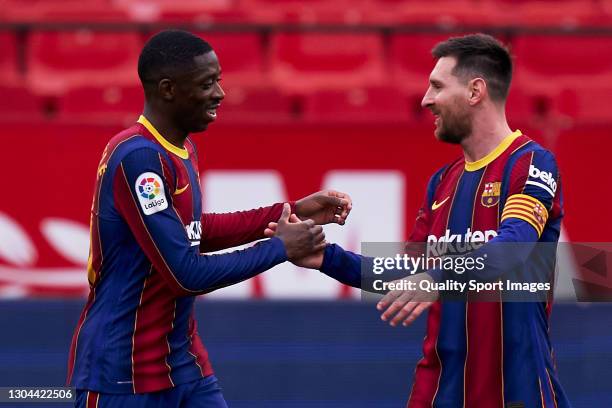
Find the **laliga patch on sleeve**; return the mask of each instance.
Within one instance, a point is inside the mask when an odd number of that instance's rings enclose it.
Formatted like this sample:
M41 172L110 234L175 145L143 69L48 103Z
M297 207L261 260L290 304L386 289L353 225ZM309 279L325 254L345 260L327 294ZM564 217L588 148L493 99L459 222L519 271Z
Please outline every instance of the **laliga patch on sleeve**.
M139 200L142 209L145 215L150 215L164 210L168 208L168 201L165 195L164 186L162 179L158 174L151 172L145 172L138 177L135 184L135 190Z

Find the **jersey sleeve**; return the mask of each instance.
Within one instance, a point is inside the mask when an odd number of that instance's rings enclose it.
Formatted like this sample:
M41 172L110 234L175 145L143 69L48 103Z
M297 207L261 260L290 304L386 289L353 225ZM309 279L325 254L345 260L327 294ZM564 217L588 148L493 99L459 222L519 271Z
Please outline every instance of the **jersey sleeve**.
M201 218L202 226L202 234L200 246L201 252L210 252L237 246L265 238L264 231L269 223L277 221L282 212L283 203L277 203L273 205L247 211L241 211L229 213L204 213ZM295 209L295 202L290 202L293 213Z
M357 288L361 288L361 263L369 260L367 257L345 250L340 246L336 244L332 244L325 247L324 258L320 271L332 278L337 280L342 283Z
M552 216L557 217L562 216L558 198L559 180L559 174L556 162L553 155L549 151L540 150L525 153L521 156L510 171L508 195L502 213L500 225L501 233L508 225L523 225L523 228L531 228L537 233L537 239L541 236L548 220ZM524 232L523 235L531 235Z
M168 167L159 152L151 148L141 148L128 153L119 163L113 179L113 194L116 207L127 223L136 240L154 267L163 277L177 295L193 295L207 292L245 280L286 260L286 254L282 240L275 238L259 243L251 248L226 254L210 255L199 254L199 248L191 245L184 227L173 205L166 177Z

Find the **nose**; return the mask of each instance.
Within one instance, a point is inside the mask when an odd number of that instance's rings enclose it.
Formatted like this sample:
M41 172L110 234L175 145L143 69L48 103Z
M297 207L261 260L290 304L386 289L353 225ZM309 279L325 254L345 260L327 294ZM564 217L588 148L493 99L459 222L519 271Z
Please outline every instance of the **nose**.
M213 97L219 100L223 100L225 96L225 93L220 83L218 81L215 86L215 90L213 96Z
M429 88L423 97L423 98L421 102L421 105L423 108L427 108L433 105L433 97L431 94L431 88Z

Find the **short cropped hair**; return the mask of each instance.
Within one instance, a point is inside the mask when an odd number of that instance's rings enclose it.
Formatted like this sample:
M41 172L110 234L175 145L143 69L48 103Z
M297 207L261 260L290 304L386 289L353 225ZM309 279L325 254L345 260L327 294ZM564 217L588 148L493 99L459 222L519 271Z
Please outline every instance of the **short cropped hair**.
M181 30L166 30L158 33L149 39L144 46L140 54L138 62L138 74L140 79L143 84L157 82L165 76L188 71L195 68L194 57L207 53L213 50L211 46L201 38L191 33Z
M452 37L436 45L432 51L432 55L437 59L444 57L455 57L456 65L452 72L457 77L467 80L477 77L483 78L487 84L492 100L497 101L506 101L512 78L513 67L512 58L509 51L500 41L489 35L480 33L457 37Z

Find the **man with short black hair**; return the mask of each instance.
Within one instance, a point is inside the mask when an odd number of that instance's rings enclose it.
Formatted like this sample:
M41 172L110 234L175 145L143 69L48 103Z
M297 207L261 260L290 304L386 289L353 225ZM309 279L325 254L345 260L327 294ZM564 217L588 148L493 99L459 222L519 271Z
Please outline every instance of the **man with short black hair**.
M563 208L559 174L553 154L521 133L510 129L505 116L505 104L512 75L512 61L508 50L493 37L482 33L449 39L437 45L432 52L437 62L430 75L428 89L421 104L435 115L435 136L440 141L460 145L464 156L438 170L430 179L425 198L408 241L446 248L453 245L481 247L473 252L498 254L485 260L483 271L475 269L463 274L434 269L405 278L417 290L391 290L377 305L383 319L393 325L408 325L430 307L422 357L416 368L413 387L408 403L408 408L443 407L493 408L570 407L569 402L558 380L548 333L548 318L553 297L541 302L485 302L437 301L438 293L428 294L418 288L454 279L463 281L473 278L480 282L497 282L506 271L519 266L527 277L534 269L555 262L536 249L536 243L556 243L559 239ZM337 245L328 245L325 249L293 262L301 266L315 268L344 283L357 287L362 285L362 270L372 271L373 259L346 251ZM276 226L273 222L265 232L272 237ZM509 244L520 251L502 251Z
M212 47L202 39L186 31L168 30L153 36L144 46L139 60L138 71L145 93L144 111L137 123L113 137L105 148L98 169L91 218L91 241L88 271L90 294L74 334L69 359L68 383L77 388L77 407L205 407L227 407L198 333L194 313L194 297L248 279L282 262L300 257L324 246L324 235L319 224L334 223L343 224L350 210L350 197L332 190L319 192L293 203L281 203L255 210L225 214L203 214L196 147L187 134L204 130L217 118L217 110L225 95L220 85L221 68ZM201 253L232 247L261 239L266 225L277 218L279 223L278 237L261 242L250 248L225 254L205 255Z

